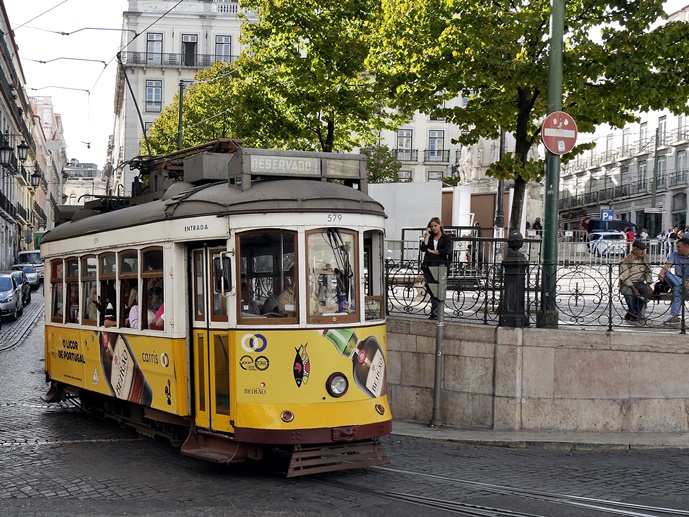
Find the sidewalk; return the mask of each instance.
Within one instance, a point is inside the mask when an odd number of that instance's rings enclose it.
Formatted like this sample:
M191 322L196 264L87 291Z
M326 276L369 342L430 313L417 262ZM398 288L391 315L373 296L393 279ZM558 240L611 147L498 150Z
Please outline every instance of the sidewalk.
M428 424L394 420L392 434L395 435L487 446L552 450L630 449L689 449L689 433L597 432L564 431L560 432L546 431L504 431L465 429L450 427L432 428Z

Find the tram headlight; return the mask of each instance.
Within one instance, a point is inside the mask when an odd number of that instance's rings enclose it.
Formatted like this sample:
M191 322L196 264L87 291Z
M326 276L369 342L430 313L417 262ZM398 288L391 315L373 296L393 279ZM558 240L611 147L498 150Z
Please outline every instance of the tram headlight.
M337 372L330 375L328 379L326 384L326 388L329 394L333 397L338 398L342 396L347 392L348 388L348 381L345 375L341 373Z

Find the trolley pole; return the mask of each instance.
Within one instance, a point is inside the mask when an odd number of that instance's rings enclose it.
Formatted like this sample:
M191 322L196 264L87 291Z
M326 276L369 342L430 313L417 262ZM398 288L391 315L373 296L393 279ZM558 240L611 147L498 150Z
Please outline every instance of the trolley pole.
M441 410L441 399L443 368L443 362L442 349L444 329L444 308L446 296L448 268L444 266L429 267L437 283L429 284L433 295L436 297L438 304L436 335L436 350L435 367L434 390L434 399L432 416L429 426L442 426L442 421L440 416Z
M542 247L543 282L542 297L542 308L537 321L537 327L558 328L558 319L556 301L556 286L557 282L556 267L558 259L557 250L560 156L546 150L545 177L545 205L544 216L545 220ZM548 114L562 110L562 67L564 20L564 0L551 0L551 24L550 37L549 80L547 106Z
M182 121L183 111L183 102L184 84L184 80L180 80L179 85L178 115L178 125L177 146L177 150L181 150L183 145L183 135L182 131L183 125Z

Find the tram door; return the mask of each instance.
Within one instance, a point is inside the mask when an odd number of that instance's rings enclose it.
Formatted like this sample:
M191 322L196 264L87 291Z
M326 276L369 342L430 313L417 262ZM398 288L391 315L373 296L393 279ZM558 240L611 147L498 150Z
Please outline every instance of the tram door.
M231 351L229 340L228 321L225 293L231 288L229 284L229 259L222 254L227 251L224 242L217 247L207 246L190 249L191 279L190 293L192 297L191 306L193 312L192 333L193 331L194 391L195 422L198 427L228 432L234 432L231 424L234 401L231 395L234 382L230 375Z

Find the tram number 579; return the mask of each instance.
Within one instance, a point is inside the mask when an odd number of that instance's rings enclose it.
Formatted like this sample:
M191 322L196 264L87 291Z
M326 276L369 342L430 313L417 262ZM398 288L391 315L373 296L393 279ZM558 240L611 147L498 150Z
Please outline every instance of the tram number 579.
M327 222L330 223L338 223L342 222L343 217L342 214L328 214L327 217Z

